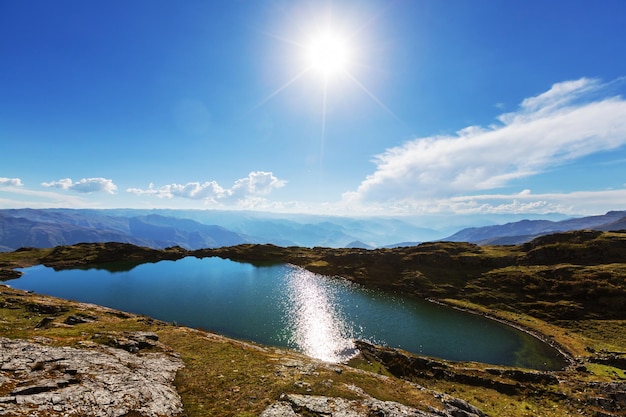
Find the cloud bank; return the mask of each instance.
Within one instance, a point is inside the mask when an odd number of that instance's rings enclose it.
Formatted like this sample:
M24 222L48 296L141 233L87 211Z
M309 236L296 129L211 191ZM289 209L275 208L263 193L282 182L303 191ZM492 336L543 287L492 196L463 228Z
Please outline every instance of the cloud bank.
M462 203L456 196L482 193L509 185L511 181L539 174L553 167L594 153L615 149L626 144L626 101L618 96L593 100L589 99L606 87L599 80L583 78L554 84L551 89L539 95L523 100L517 111L500 115L498 124L486 127L470 126L452 135L419 138L387 150L375 158L376 170L362 181L357 190L344 194L344 202L355 204L382 204L401 206L415 210L421 207L434 207L442 204L453 206ZM482 205L487 196L457 197L467 203ZM521 196L506 196L510 201L513 197L530 203L530 191ZM504 197L496 195L488 197L495 201Z
M55 188L66 190L70 190L82 193L104 192L110 194L114 194L117 189L117 187L111 179L99 178L84 178L79 181L74 182L69 178L59 180L46 183L46 182L41 183L42 187Z
M255 201L264 201L263 197L269 194L274 190L283 187L287 182L276 178L272 172L257 171L250 172L246 178L238 179L231 188L224 188L215 181L208 181L203 183L197 182L192 182L185 184L170 184L155 188L151 183L148 189L132 188L126 189L127 192L143 196L155 196L161 198L172 198L177 197L195 200L202 200L206 202L215 204L220 203L229 204L236 203L242 206L253 206Z

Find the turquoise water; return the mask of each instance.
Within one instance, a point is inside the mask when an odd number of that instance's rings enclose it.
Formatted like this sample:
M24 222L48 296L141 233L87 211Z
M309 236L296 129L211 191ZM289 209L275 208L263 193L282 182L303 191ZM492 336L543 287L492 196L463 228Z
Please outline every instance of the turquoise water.
M215 258L200 259L189 257L179 260L140 265L128 271L111 272L105 269L71 270L58 271L42 266L23 269L24 276L6 283L17 288L74 300L102 305L196 328L201 328L231 337L299 350L313 357L332 362L344 360L354 353L353 339L360 339L438 358L545 369L560 369L564 361L554 349L533 337L508 326L484 318L420 300L365 289L349 282L317 275L290 265L262 267Z

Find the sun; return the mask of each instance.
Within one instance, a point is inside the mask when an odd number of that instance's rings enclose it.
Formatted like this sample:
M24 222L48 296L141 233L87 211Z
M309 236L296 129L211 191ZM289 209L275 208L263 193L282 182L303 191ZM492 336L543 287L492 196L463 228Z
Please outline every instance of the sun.
M346 37L340 33L330 30L324 30L311 37L305 48L305 57L308 69L328 79L349 71L349 67L352 56L352 49Z
M354 91L359 90L397 119L396 115L360 80L362 71L367 71L371 67L367 65L368 52L367 45L372 35L371 31L365 34L364 30L374 19L362 21L345 18L340 21L341 25L336 26L331 18L306 23L312 16L307 16L302 21L298 21L293 33L300 36L284 36L268 33L268 35L292 48L295 72L281 85L269 94L254 107L258 108L297 84L308 84L308 88L301 90L317 99L321 98L320 167L323 159L328 115L336 106L332 101L338 99L343 100Z

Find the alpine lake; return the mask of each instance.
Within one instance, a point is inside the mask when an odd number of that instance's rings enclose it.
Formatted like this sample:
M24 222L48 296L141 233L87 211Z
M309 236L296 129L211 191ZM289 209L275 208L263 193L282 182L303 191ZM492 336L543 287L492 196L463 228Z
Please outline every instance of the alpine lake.
M543 370L561 370L566 363L558 351L536 337L499 322L419 299L367 289L341 279L318 275L291 265L257 266L214 257L201 259L188 257L179 260L142 264L129 269L117 264L89 269L56 270L41 265L22 269L23 277L6 282L16 288L73 300L97 304L217 333L233 338L252 341L266 345L295 349L315 358L330 362L346 361L355 354L354 339L406 350L416 354L457 361L470 361Z

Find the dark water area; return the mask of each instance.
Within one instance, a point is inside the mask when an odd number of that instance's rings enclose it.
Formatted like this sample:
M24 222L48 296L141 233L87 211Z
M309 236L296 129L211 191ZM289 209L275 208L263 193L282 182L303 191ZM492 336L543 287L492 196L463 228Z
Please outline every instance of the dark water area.
M345 361L354 351L353 339L360 339L425 355L457 361L473 361L546 370L563 368L564 360L557 351L534 337L504 324L447 307L412 298L365 289L349 282L318 275L290 265L260 267L217 258L200 259L190 257L179 260L140 265L126 271L120 268L57 271L43 266L25 268L23 277L6 282L12 287L79 301L97 304L195 328L200 328L235 338L254 341L262 344L296 349L310 356L332 362Z

